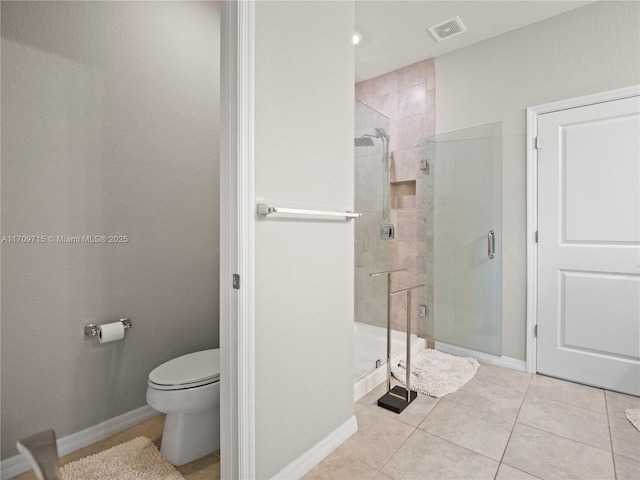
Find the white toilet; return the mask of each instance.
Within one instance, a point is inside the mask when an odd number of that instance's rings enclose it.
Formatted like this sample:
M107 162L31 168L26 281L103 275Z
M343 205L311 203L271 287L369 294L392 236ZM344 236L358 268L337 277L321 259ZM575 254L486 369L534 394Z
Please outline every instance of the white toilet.
M149 374L146 398L149 405L156 410L167 414L164 429L161 446L161 454L174 465L182 465L218 449L220 442L220 369L219 348L191 353L171 360L157 367Z

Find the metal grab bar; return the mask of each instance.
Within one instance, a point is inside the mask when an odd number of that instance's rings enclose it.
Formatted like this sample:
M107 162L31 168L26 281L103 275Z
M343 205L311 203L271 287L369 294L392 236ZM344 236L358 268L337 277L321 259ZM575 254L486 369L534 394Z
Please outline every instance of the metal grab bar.
M392 292L390 292L390 295L393 295L405 292L419 288L423 287L427 284L422 284L402 289Z
M296 209L271 206L263 203L257 203L257 215L260 217L266 217L272 214L280 213L299 214L317 216L343 217L347 220L361 217L363 214L346 211L348 212L321 211L315 210Z
M488 242L488 258L492 260L495 256L495 234L492 230L488 232L487 240Z
M369 275L372 277L379 276L384 274L388 274L398 272L407 271L406 267L401 269L390 270L372 273Z

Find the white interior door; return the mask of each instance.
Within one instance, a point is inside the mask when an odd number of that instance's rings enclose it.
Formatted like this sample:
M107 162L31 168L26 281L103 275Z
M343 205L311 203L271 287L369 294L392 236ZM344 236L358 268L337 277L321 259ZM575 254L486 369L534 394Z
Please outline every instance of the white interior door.
M537 371L544 374L640 396L640 96L538 115L538 233L538 318Z

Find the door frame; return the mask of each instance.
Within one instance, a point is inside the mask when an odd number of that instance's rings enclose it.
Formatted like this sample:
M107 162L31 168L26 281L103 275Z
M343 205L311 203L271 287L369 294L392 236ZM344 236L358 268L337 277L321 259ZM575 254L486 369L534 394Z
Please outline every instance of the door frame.
M220 137L220 317L221 425L220 430L221 478L255 479L255 394L254 361L254 224L255 220L254 169L254 72L255 0L221 1L221 104ZM233 274L240 275L240 289L232 287Z
M526 372L537 373L537 340L535 334L537 323L538 281L538 255L536 237L536 233L538 229L538 199L537 152L536 140L538 133L538 116L543 114L617 100L636 96L640 96L640 85L639 85L548 103L527 108L526 147L527 205L526 209L527 225L527 273L526 344ZM539 147L544 148L544 144Z

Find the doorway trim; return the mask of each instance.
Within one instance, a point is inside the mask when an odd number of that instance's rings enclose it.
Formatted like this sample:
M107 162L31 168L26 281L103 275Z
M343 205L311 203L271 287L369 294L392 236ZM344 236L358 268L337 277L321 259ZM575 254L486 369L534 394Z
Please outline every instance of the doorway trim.
M537 150L536 140L538 133L538 116L547 113L632 97L640 95L640 85L618 89L535 106L527 108L526 146L527 204L527 290L526 337L526 371L534 374L537 370L537 342L535 334L535 329L537 325L538 277L538 263L536 235L538 228L538 201ZM545 148L541 144L539 148Z
M255 0L222 1L221 30L221 106L220 137L221 141L220 180L221 209L220 216L220 333L221 401L221 478L255 479L255 389L254 366L254 223L255 219L254 168L254 76ZM239 286L231 281L235 274L239 275Z

